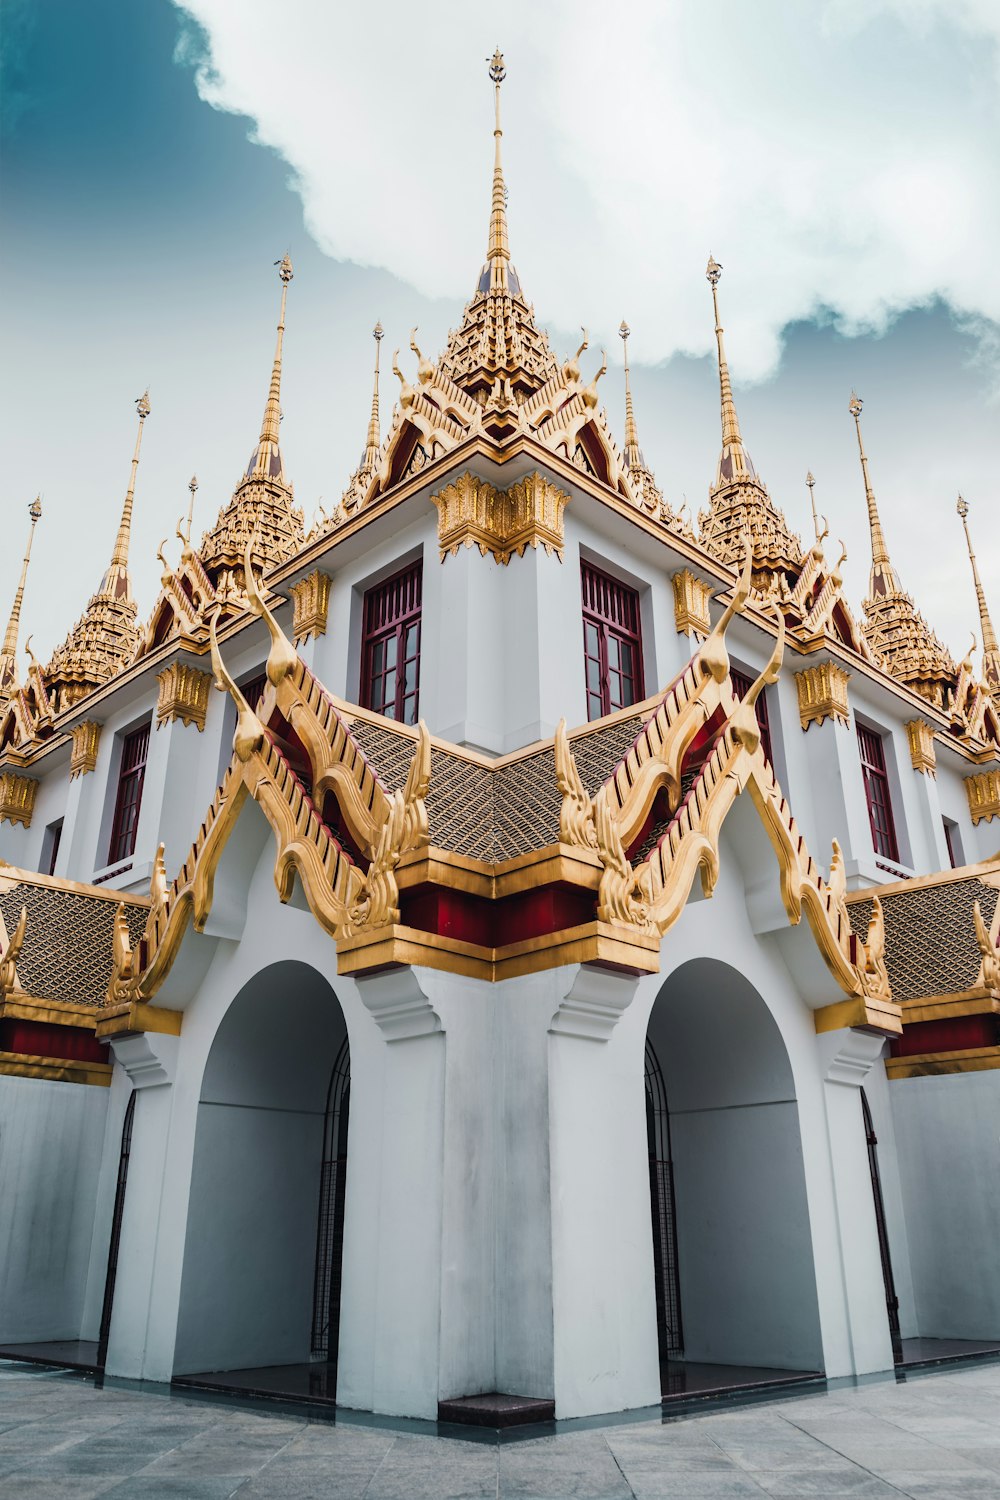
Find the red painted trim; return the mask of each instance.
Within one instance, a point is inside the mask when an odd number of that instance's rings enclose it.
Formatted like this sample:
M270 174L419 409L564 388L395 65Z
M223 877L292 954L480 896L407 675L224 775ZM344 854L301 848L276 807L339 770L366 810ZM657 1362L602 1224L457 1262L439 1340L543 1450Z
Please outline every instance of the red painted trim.
M0 1021L0 1051L55 1059L105 1063L110 1061L109 1045L97 1041L92 1031L81 1028L11 1018Z
M903 1036L891 1040L891 1056L900 1057L937 1052L951 1052L976 1049L1000 1045L1000 1016L985 1014L904 1024Z
M488 947L498 947L548 934L595 920L595 895L590 892L552 885L495 901L446 888L430 887L401 892L401 917L404 924L422 931Z

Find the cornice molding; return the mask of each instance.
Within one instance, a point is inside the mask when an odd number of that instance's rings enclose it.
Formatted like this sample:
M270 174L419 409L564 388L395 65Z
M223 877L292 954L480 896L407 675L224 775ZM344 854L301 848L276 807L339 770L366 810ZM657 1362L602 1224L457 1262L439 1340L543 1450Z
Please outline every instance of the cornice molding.
M831 661L826 661L794 674L798 695L798 704L802 731L807 731L812 723L822 724L828 717L847 726L850 722L847 686L851 674Z
M186 725L194 724L201 733L205 727L210 689L212 682L211 674L176 660L157 675L159 687L156 709L157 729L164 724L179 720Z

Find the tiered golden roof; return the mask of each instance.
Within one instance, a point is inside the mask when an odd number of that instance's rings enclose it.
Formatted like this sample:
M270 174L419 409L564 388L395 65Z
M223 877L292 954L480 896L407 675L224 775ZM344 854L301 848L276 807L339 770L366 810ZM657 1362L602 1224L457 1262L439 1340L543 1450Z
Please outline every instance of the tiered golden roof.
M133 659L141 637L128 567L128 559L135 486L144 423L150 412L148 390L135 402L138 415L138 430L132 462L130 479L111 561L99 589L65 640L55 651L45 671L45 680L53 711L57 713L71 706L111 678Z
M774 576L797 569L802 557L801 541L789 528L782 512L776 507L755 470L743 442L733 396L720 318L717 288L722 268L710 255L706 275L712 290L719 368L722 424L722 445L715 482L710 490L708 510L699 514L701 540L706 549L730 565L742 555L744 533L750 536L753 552L755 585L769 593Z
M863 634L874 656L891 674L940 708L946 707L949 688L956 676L956 666L949 653L916 608L912 597L903 590L890 558L871 482L860 426L861 398L852 392L848 408L855 423L865 489L871 537L872 561L869 583L869 596L863 603L864 615Z
M286 479L279 443L281 373L287 290L294 271L287 253L280 262L279 275L282 287L275 356L260 435L245 472L229 502L222 509L214 526L203 539L199 557L221 603L241 604L245 593L244 553L249 542L255 567L268 570L292 555L304 540L302 513L293 506L293 489Z

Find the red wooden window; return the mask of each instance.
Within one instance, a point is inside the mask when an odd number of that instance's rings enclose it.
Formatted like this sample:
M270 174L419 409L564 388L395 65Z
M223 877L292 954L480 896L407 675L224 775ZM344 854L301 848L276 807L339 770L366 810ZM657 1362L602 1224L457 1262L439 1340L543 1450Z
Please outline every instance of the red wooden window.
M146 723L123 738L116 804L108 860L110 865L130 857L134 852L149 742L150 724Z
M64 820L60 819L49 826L46 831L45 844L47 855L47 872L50 876L54 874L60 846Z
M639 599L638 593L584 562L582 568L584 658L588 719L592 720L642 700L644 696Z
M248 705L252 710L256 711L267 684L267 674L263 672L239 685L242 693Z
M898 846L894 824L882 737L875 731L858 723L857 731L874 851L897 864L899 859Z
M767 693L766 687L759 694L754 705L756 717L761 736L761 743L768 763L773 765L772 745L768 714ZM742 699L750 689L754 679L733 667L730 673L734 691L737 697Z
M407 724L416 724L418 715L422 581L422 564L418 563L368 591L364 595L361 691L360 699L363 706Z
M963 862L961 846L957 823L944 817L942 823L951 868L959 868Z

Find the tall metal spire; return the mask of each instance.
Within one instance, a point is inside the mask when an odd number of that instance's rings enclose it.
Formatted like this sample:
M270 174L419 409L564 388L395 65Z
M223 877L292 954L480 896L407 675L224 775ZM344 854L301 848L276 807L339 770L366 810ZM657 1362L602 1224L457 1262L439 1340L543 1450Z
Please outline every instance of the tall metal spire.
M136 475L138 466L144 423L151 410L148 389L135 402L138 418L138 427L128 486L110 565L104 579L101 592L127 598L131 598L131 586L128 571L128 561Z
M982 663L983 677L993 692L1000 690L1000 648L990 616L983 587L979 573L967 520L969 505L959 494L956 508L964 528L968 552L973 574L980 619L983 650Z
M29 507L30 526L19 580L0 653L0 699L6 698L9 687L17 680L16 659L20 615L35 526L42 513L40 497L36 497Z
M807 471L805 482L809 490L814 531L817 544L821 543L823 539L821 532L819 517L816 508L814 489L815 483L815 479L811 471Z
M723 267L710 256L707 267L706 275L712 289L720 384L723 456L720 462L720 473L722 478L732 478L742 472L754 478L753 467L744 448L735 406L726 356L718 302L717 288Z
M506 212L507 192L503 175L501 151L502 132L501 117L501 85L506 75L502 52L498 46L489 62L489 75L494 85L495 99L495 154L493 174L491 212L487 258L490 268L490 290L507 292L508 288L507 267L510 257Z
M899 580L891 563L870 478L867 458L864 448L860 425L860 416L863 406L862 398L852 391L848 409L855 423L865 489L871 535L872 561L869 589L870 597L901 591Z
M279 442L279 429L281 416L280 403L283 338L288 284L293 277L292 263L286 252L279 265L279 275L282 285L279 320L277 327L277 339L270 384L260 435L261 449L266 442L277 446Z
M381 447L379 402L379 366L380 344L384 334L381 322L377 321L372 333L375 344L375 359L372 402L363 466L365 468L374 467Z
M626 465L631 469L639 467L643 461L637 438L637 430L635 421L630 381L630 369L628 355L628 340L631 330L623 318L619 328L619 334L623 341L624 353L625 393L626 404L625 421L625 443L624 454Z

